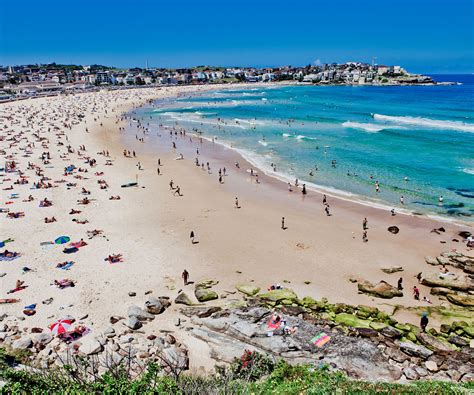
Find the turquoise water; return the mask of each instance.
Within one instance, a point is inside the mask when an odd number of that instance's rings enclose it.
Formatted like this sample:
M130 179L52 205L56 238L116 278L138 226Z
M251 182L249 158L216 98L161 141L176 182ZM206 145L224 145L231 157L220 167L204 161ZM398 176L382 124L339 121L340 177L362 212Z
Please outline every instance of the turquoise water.
M442 79L461 81L463 85L383 87L361 86L291 86L214 91L159 104L158 108L141 108L141 115L152 118L152 124L161 124L196 132L237 149L252 163L267 172L292 181L296 178L308 184L341 191L377 204L382 203L397 210L403 207L419 213L427 213L470 221L474 220L474 76L452 76ZM380 193L375 192L376 180L380 186ZM400 196L404 196L405 206L400 204ZM441 205L438 200L441 195L444 199ZM276 171L270 166L276 164Z

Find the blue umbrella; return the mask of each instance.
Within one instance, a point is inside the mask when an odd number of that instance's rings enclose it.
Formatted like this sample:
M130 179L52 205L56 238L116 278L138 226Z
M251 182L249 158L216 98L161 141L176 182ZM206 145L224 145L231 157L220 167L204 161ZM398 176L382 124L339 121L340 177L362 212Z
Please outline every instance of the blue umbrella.
M64 244L70 241L70 237L66 236L62 236L58 237L55 241L55 244Z

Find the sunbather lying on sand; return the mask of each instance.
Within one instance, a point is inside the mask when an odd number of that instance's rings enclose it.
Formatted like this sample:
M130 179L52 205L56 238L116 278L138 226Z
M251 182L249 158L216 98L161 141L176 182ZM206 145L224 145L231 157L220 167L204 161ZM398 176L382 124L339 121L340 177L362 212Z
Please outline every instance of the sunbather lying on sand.
M103 230L99 230L95 229L91 231L87 231L87 236L88 234L89 239L91 239L96 236L101 235L103 234Z
M67 343L69 343L76 340L80 338L85 334L86 334L88 330L87 327L81 325L81 326L76 327L73 331L64 332L58 335L58 338L66 342Z
M82 199L77 201L79 203L77 204L86 205L90 203L90 200L86 197Z
M108 199L111 200L120 200L121 199L119 195L115 196L112 196Z
M64 279L60 280L54 280L54 286L55 284L58 288L63 289L69 287L73 287L75 286L75 282L73 280L67 279Z
M123 259L122 254L112 254L114 255L110 255L106 258L104 260L109 262L110 263L124 262L123 261Z
M72 219L72 221L77 223L78 224L86 224L90 222L86 219L82 220L74 219L76 218Z
M50 218L45 217L44 220L45 223L50 223L57 222L57 221L54 216Z
M12 212L7 214L7 217L11 219L15 219L26 216L24 212Z
M1 258L2 257L4 257L9 258L21 256L21 254L16 252L14 252L8 251L7 249L0 253Z
M17 292L23 290L27 288L28 287L24 285L24 281L18 280L17 279L15 288L7 292L7 294L9 294Z
M70 215L79 214L83 211L79 210L71 209L71 211L69 213Z
M39 207L49 207L53 205L53 203L46 198L45 198L40 202Z

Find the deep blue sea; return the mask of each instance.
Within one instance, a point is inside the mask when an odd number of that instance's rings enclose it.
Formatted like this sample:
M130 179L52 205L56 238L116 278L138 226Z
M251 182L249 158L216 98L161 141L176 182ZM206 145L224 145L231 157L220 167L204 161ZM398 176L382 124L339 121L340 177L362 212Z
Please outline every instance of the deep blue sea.
M439 81L455 81L460 84L445 86L308 86L256 87L213 91L160 104L158 108L145 108L140 110L142 115L153 118L152 124L162 124L199 133L236 149L253 164L270 174L293 181L297 178L307 184L341 192L351 197L399 209L403 208L420 213L439 215L470 221L474 221L474 75L469 75L432 76ZM375 182L380 184L380 193L375 190ZM400 196L404 197L405 205L400 204ZM441 195L444 202L438 203ZM276 172L271 166L276 164Z

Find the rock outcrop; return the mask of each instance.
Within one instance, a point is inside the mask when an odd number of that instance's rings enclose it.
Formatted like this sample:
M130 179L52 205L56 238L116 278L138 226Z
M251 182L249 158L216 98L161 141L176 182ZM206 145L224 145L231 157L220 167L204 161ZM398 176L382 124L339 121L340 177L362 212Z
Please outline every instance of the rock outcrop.
M384 281L381 281L377 284L373 284L367 281L362 282L358 284L358 288L359 292L369 294L378 297L382 298L389 299L396 297L403 297L403 292L399 290L395 287L391 285Z

